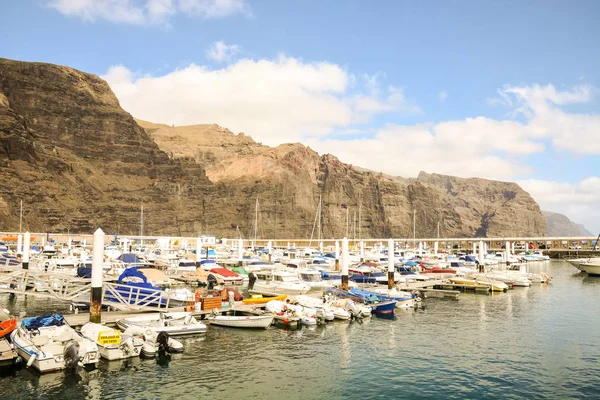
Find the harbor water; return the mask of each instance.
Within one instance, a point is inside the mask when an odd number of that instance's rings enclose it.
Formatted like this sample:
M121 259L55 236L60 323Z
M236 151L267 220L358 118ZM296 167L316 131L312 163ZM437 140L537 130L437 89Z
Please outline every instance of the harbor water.
M96 370L73 373L60 372L40 375L25 368L0 375L1 399L193 399L340 399L539 398L568 398L597 397L600 393L600 322L597 307L600 296L600 278L587 277L564 261L530 263L530 272L546 272L553 276L552 284L513 289L507 293L490 295L467 293L461 294L458 300L426 299L422 310L396 310L393 319L373 318L362 322L333 322L323 326L295 331L272 328L260 331L240 330L210 326L204 336L181 339L186 349L183 354L172 355L170 360L133 360L125 362L101 362ZM43 299L4 295L0 296L1 305L15 314L23 312L30 316L52 311L68 312L68 305Z

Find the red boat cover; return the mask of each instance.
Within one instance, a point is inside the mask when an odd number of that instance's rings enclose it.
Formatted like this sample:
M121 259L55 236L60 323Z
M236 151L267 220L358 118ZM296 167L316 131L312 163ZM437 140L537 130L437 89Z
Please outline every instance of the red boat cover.
M238 277L240 276L236 273L225 268L214 268L209 271L218 274L224 277Z

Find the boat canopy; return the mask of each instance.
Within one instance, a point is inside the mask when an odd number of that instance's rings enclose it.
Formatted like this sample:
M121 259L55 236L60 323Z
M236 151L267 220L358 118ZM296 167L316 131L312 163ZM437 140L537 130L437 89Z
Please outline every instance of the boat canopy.
M65 325L64 317L59 314L46 314L36 317L26 318L22 320L21 325L23 327L30 330L37 329L41 327L60 326Z
M147 283L147 279L145 275L138 271L139 270L135 267L131 267L124 270L122 274L120 275L118 279L118 283L123 283L124 278L134 278L132 277L139 278L143 283Z
M209 260L202 260L200 261L200 265L212 264L216 264L216 261L212 259L207 259Z
M118 260L124 262L122 263L135 264L141 264L142 262L135 254L131 253L125 253L120 255L117 259Z
M210 272L218 274L224 277L238 277L239 275L234 272L229 270L225 268L212 268L210 271Z

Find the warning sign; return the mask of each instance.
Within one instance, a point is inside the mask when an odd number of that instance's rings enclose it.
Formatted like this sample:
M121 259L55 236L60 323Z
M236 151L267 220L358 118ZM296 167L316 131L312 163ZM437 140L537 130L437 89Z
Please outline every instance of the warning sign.
M101 345L119 345L121 341L120 331L116 330L113 330L109 331L103 331L99 333L98 338L98 343Z

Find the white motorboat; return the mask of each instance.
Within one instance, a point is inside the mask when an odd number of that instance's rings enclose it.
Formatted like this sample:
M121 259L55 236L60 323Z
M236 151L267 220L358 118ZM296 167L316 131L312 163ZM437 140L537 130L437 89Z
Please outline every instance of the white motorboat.
M16 348L17 352L27 364L28 367L33 367L42 373L64 369L72 369L80 365L93 365L97 363L100 357L97 345L92 341L79 334L65 322L62 315L55 314L23 319L21 325L11 335L11 339Z
M582 262L580 262L578 267L581 271L585 272L589 275L598 276L600 276L600 259L596 258L597 259L590 259L586 261Z
M121 334L121 332L100 324L89 322L84 325L81 329L81 334L85 337L97 344L101 357L111 361L114 360L130 358L139 356L145 341L136 336L128 334Z
M169 334L163 331L157 332L151 329L147 329L136 325L130 325L123 333L134 336L142 337L144 341L140 355L149 358L155 357L157 354L172 353L179 353L183 352L183 344L169 336Z
M568 262L575 267L581 271L585 272L584 267L588 265L600 265L600 260L599 256L594 258L582 258L566 260Z
M338 307L342 308L348 312L355 317L367 317L372 315L372 307L354 301L348 298L340 298L334 300L332 304L334 307Z
M315 269L301 269L297 271L297 274L301 280L313 290L325 290L323 289L334 287L333 283L331 281L323 280L322 276L320 271Z
M296 297L296 301L302 306L314 309L323 309L326 313L330 311L335 319L347 320L350 319L350 313L346 310L340 307L335 307L331 304L332 302L325 299L324 301L318 298L302 295Z
M288 294L298 295L307 293L312 288L298 279L298 276L294 273L283 271L272 271L272 280L264 281L259 280L255 282L253 290L258 291L262 291L267 293Z
M146 315L121 319L117 320L117 326L121 329L125 331L131 326L137 326L145 329L144 331L149 330L155 333L165 332L172 336L201 334L206 332L206 325L199 321L188 312L171 312L169 313L153 313Z
M267 329L272 323L275 316L271 315L244 315L240 316L232 315L234 316L226 315L212 315L207 317L207 319L211 325L215 325L239 328L258 328Z
M317 323L316 315L312 314L310 315L305 312L303 307L299 305L293 305L289 303L277 300L270 300L265 306L267 311L273 313L280 315L287 314L299 317L301 324L309 326L316 325Z
M369 288L369 292L370 291L386 296L396 301L396 308L414 308L416 299L414 295L411 292L399 290L395 287L391 289L383 288Z

